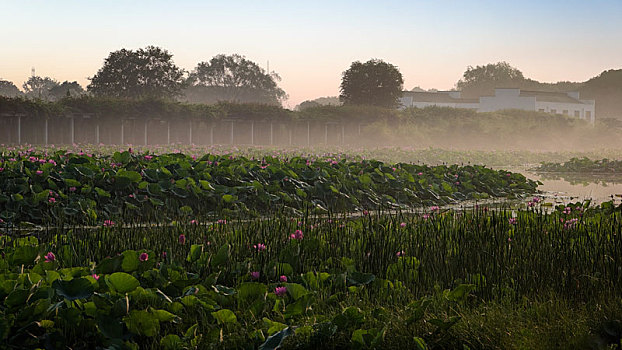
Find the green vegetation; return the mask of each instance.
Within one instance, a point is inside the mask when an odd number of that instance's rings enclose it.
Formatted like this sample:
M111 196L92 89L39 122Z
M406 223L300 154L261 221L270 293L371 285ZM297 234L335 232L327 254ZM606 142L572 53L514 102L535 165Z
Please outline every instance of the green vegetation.
M213 215L221 211L246 214L266 214L283 210L289 213L299 213L308 209L316 213L380 209L404 209L425 205L443 205L466 199L478 199L494 197L513 197L534 192L537 184L520 174L486 168L481 166L428 166L403 163L391 165L379 161L334 159L315 160L297 157L289 159L270 157L255 160L231 155L204 155L199 158L181 154L166 154L158 156L131 153L127 151L106 155L76 154L60 151L53 154L7 152L0 155L0 219L17 224L24 221L40 224L64 220L93 224L108 220L121 220L137 215L150 222L159 222L195 213L199 215Z
M611 160L607 159L597 160L592 160L586 157L582 158L573 158L563 163L544 162L534 170L541 172L553 172L576 173L583 173L598 174L613 175L617 174L622 176L622 160Z
M221 54L214 57L208 62L200 62L187 79L189 87L184 90L185 99L194 103L215 103L221 101L244 103L261 103L271 105L281 105L282 100L287 99L287 94L276 85L280 78L275 72L267 72L255 63L238 54L230 55Z
M418 150L336 153L301 150L213 149L206 155L201 148L168 146L146 153L114 151L114 147L82 150L4 149L0 153L0 348L145 349L345 349L524 349L578 348L611 349L622 345L622 205L574 203L554 207L533 196L516 206L491 209L481 204L469 210L444 209L434 205L487 195L519 197L535 190L536 184L517 174L477 166L396 164L363 159L367 157L411 157ZM436 157L465 157L465 153L426 149Z
M423 215L377 213L353 219L278 216L265 220L204 222L191 220L155 227L141 225L140 217L133 222L113 223L97 228L76 226L49 230L24 237L23 231L7 228L1 239L3 258L0 262L1 338L5 346L92 348L96 346L119 348L217 348L254 347L273 348L280 343L285 348L390 348L407 347L454 348L585 347L620 343L622 267L620 224L622 209L609 203L596 208L576 203L548 214L538 211L521 211L515 218L511 211L490 211L485 208L464 212L441 211L433 207Z
M173 98L181 94L181 91L185 84L184 77L184 70L175 65L172 59L173 55L166 50L155 46L149 46L136 50L121 49L110 53L103 65L91 79L91 83L87 86L87 90L96 96L100 96L135 99L154 98Z
M394 108L399 106L399 99L402 95L403 83L403 76L396 66L378 59L372 59L364 63L357 61L353 62L349 68L342 74L339 99L345 105L363 105Z

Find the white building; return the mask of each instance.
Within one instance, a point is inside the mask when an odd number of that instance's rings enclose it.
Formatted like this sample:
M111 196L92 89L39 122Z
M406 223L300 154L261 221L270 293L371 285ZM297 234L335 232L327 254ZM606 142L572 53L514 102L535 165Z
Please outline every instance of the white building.
M459 91L439 92L421 92L405 91L400 99L402 108L408 108L412 107L423 108L430 106L437 106L459 108L475 109L479 112L489 112L508 109L517 109L567 115L587 120L593 123L595 118L595 100L580 100L578 92L556 92L526 91L515 88L495 88L495 96L483 96L478 99L462 99Z
M422 92L416 91L404 91L400 101L402 108L409 108L414 107L419 108L423 108L431 106L436 106L457 108L478 109L479 107L479 99L465 99L461 98L461 92L459 91Z
M566 92L568 93L559 92L524 91L517 88L495 88L495 96L483 96L479 98L479 112L488 112L506 109L518 109L543 112L555 114L562 114L588 120L593 123L595 116L595 100L580 100L578 92Z

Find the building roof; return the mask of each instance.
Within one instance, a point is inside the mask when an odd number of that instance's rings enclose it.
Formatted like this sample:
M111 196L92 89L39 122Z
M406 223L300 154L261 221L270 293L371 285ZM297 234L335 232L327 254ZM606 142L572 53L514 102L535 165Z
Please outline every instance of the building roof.
M413 102L420 102L443 103L477 103L480 101L477 99L472 99L454 98L449 95L448 92L428 92L408 91L404 91L402 96L410 96L413 98Z
M520 90L520 97L535 97L536 101L547 102L572 103L581 104L585 104L582 101L569 96L567 93L561 92L554 92L534 91L530 91Z

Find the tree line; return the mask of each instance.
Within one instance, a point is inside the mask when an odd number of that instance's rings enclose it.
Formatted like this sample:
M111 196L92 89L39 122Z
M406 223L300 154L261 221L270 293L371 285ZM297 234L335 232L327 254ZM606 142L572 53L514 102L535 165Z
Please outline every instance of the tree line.
M276 72L268 72L255 63L238 54L228 55L221 54L198 64L190 73L175 65L173 55L165 49L153 45L136 50L121 49L110 53L85 90L76 82L60 82L48 77L31 76L22 86L24 92L20 91L13 83L0 79L0 96L13 97L24 97L52 101L88 94L97 97L128 99L167 99L200 104L213 104L218 102L255 103L280 106L288 95L277 85L281 78ZM469 66L455 86L465 99L494 94L494 87L513 87L530 90L562 92L579 91L583 99L597 99L597 113L601 116L622 116L622 70L609 70L583 83L574 82L542 83L525 77L521 71L506 62L499 62L475 67ZM298 109L337 104L352 105L366 105L389 108L398 107L403 90L403 77L398 67L379 59L372 59L365 62L355 61L342 73L339 98L322 98L301 103Z
M268 72L255 63L238 54L228 55L220 54L205 62L200 62L193 71L188 72L176 65L173 60L173 55L165 49L153 46L135 50L123 49L111 52L95 75L89 78L90 84L84 89L76 82L66 82L60 83L50 77L31 76L23 85L23 93L11 82L0 79L0 95L7 97L24 97L49 101L57 101L65 97L76 97L87 93L95 97L130 99L161 99L178 100L194 103L214 103L220 101L244 103L256 103L278 105L288 96L277 84L280 78L276 72Z

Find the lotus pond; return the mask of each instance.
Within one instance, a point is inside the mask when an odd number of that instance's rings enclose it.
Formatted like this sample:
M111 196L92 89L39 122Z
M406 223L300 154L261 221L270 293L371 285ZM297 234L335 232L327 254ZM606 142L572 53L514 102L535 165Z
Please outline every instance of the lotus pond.
M537 183L517 173L469 165L428 166L405 163L387 163L359 158L245 157L236 154L218 155L151 154L125 151L95 154L29 151L2 152L0 179L0 340L1 348L92 349L350 349L403 349L612 348L622 340L622 206L609 201L595 206L589 202L566 203L551 209L534 193ZM481 204L466 210L443 209L440 205L490 197L509 198L522 203L521 209L508 206L493 210Z

